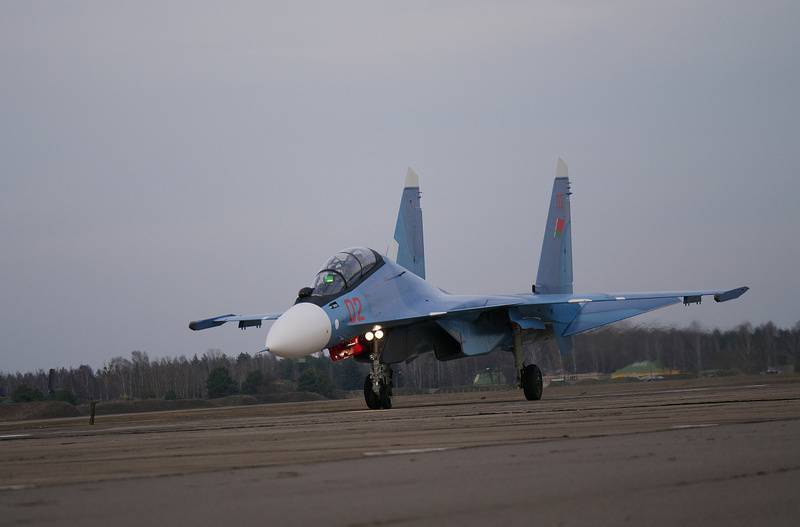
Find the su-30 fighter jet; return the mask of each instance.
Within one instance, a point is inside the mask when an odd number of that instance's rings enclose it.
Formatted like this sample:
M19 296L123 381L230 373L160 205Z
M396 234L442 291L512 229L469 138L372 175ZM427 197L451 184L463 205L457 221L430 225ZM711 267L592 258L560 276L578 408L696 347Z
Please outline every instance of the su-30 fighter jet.
M717 303L735 299L748 291L747 287L732 289L657 292L574 294L573 286L570 204L571 192L566 163L559 159L544 234L537 277L531 293L507 295L459 295L447 293L426 281L422 218L418 177L410 168L406 179L392 244L386 257L369 248L350 248L337 253L324 264L311 287L302 287L293 306L282 313L247 315L232 314L191 322L189 328L199 330L219 326L227 322L238 322L239 328L260 327L263 321L275 320L266 337L265 350L280 357L297 358L327 350L333 362L350 358L372 364L363 386L366 403L370 409L391 408L392 372L390 365L412 360L421 354L431 352L441 361L485 354L497 349L513 352L518 384L528 401L542 398L542 372L536 364L524 364L523 335L538 339L555 338L563 357L571 352L573 335L680 302L687 304L700 303L703 296L712 296Z

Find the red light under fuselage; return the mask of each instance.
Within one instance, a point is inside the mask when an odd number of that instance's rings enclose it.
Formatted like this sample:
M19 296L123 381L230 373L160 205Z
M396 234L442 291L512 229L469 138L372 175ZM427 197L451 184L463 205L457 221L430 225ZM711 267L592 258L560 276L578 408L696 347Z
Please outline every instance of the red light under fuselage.
M356 337L350 340L329 348L329 355L331 360L335 362L341 360L361 354L366 351L366 346L361 343L359 337Z

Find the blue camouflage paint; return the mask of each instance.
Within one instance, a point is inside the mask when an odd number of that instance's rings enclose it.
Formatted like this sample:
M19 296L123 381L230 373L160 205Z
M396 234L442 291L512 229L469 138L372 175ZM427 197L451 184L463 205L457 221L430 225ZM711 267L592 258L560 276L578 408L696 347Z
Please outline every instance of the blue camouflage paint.
M573 289L573 273L572 258L570 201L571 192L566 166L560 158L557 170L558 176L554 181L547 220L541 250L539 267L536 280L536 292L545 294L572 293Z
M387 259L350 291L320 304L331 321L329 347L351 339L379 325L387 330L382 359L388 363L410 360L420 353L433 352L441 360L484 354L496 349L510 349L514 326L555 339L563 356L572 353L574 335L683 301L696 301L705 296L713 296L718 303L734 299L745 293L748 288L654 292L574 294L572 286L572 267L570 201L571 192L565 164L559 159L558 176L554 182L534 294L492 295L451 295L437 288L425 280L424 248L418 183L404 187L395 233L397 248L397 262ZM192 330L206 329L237 320L243 328L261 321L277 319L281 313L262 315L226 315L190 323Z
M406 185L403 190L394 233L394 240L397 252L394 258L397 263L423 279L425 278L425 265L424 244L422 210L420 204L420 191L416 174L410 168L406 181Z

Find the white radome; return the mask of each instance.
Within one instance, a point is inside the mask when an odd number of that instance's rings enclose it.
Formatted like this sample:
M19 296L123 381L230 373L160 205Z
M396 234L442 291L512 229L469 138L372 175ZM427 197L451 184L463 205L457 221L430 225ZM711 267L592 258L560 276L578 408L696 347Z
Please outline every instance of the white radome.
M272 354L286 358L293 358L305 356L318 352L325 348L331 336L331 322L324 310L315 304L304 302L292 306L275 321L266 337L265 347Z

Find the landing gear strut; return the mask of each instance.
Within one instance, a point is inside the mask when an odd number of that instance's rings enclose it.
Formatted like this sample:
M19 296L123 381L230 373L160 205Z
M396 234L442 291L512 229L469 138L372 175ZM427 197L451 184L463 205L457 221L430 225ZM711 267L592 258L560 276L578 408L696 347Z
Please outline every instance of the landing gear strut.
M541 400L543 391L543 380L542 373L539 367L534 364L524 365L524 351L522 341L521 329L515 323L514 328L514 353L515 369L517 373L517 382L519 387L523 389L526 400Z
M364 395L367 406L371 409L391 409L392 405L391 397L392 393L392 370L388 365L381 363L378 343L378 339L373 339L373 351L370 355L370 359L372 360L370 373L366 376L364 386Z

